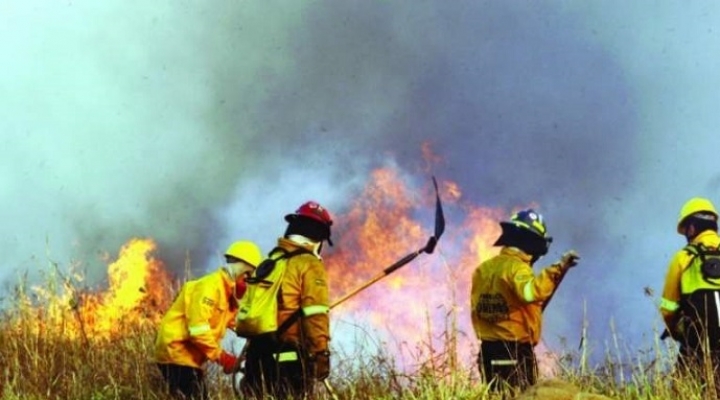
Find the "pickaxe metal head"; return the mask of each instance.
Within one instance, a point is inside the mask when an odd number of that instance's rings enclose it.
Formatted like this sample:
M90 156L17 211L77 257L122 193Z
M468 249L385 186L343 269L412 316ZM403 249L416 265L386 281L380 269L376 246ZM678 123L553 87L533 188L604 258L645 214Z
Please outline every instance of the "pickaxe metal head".
M439 193L438 185L435 177L433 175L433 184L435 189L436 195L436 207L435 218L434 235L430 237L423 251L429 254L433 253L438 241L442 235L445 229L445 220Z
M433 236L429 238L429 239L423 250L424 252L428 254L432 254L433 253L438 241L437 240L435 236Z

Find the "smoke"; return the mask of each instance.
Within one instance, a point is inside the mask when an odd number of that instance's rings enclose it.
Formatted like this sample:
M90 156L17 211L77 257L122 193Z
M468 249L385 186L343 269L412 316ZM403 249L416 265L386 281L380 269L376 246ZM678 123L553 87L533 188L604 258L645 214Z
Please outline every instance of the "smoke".
M212 268L229 240L250 236L267 250L284 228L282 216L312 197L340 214L374 167L391 162L411 174L428 174L420 146L427 142L442 160L431 167L434 175L459 183L466 202L508 210L535 204L545 216L555 241L546 262L573 247L584 257L581 266L570 273L547 312L546 338L577 336L586 312L592 316L590 330L600 341L607 337L609 321L614 319L628 340L651 334L658 317L654 300L642 296L646 285L660 292L667 260L682 243L673 230L676 212L685 199L699 194L718 200L718 174L712 166L720 139L716 132L720 58L710 50L720 39L716 26L720 11L717 4L577 3L550 1L527 3L478 1L346 2L138 2L44 2L27 0L0 3L0 99L0 214L3 218L3 271L36 269L48 261L81 260L90 274L102 277L105 253L112 255L132 236L149 236L158 240L162 259L178 271L188 254L196 271Z

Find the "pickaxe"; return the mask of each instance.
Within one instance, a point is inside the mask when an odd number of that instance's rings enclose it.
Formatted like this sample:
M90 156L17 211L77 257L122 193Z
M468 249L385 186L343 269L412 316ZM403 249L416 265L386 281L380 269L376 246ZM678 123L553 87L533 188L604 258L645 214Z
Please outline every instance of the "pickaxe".
M422 253L432 254L436 248L437 244L445 229L445 220L436 179L432 177L436 196L434 232L425 245L417 250L407 255L384 269L377 275L335 301L330 305L330 309L334 308L403 266L409 263ZM289 326L302 316L299 311L291 315L281 326L279 330ZM322 381L326 389L333 400L338 398L335 392L327 379ZM233 386L237 396L239 393L235 386L235 374L233 374ZM244 354L247 348L247 342L242 352ZM245 358L241 356L238 362ZM241 372L240 368L237 372Z
M433 176L433 183L435 188L436 196L435 225L434 234L429 239L425 246L407 255L381 271L380 273L332 303L330 308L337 306L355 295L413 260L422 253L432 254L433 253L438 241L443 233L445 228L445 220L439 195L437 183Z

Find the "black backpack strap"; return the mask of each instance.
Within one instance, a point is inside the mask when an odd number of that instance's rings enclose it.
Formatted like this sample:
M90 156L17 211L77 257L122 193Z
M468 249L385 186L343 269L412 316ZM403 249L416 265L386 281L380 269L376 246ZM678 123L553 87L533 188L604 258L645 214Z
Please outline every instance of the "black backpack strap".
M300 320L303 315L302 308L299 308L290 315L277 329L276 334L278 338L284 333L295 323Z
M696 244L688 244L682 249L687 253L692 256L696 256L700 255L703 251L700 245Z
M690 267L697 257L701 257L701 262L703 261L704 255L703 251L699 245L695 244L688 244L682 249L692 257L690 259L681 272L684 273Z
M279 246L272 249L269 254L267 258L271 258L276 261L281 259L294 257L294 256L306 253L312 253L311 251L303 247L299 247L293 251L289 251L282 247ZM270 257L278 251L280 251L283 253L280 257L274 258Z
M290 252L281 247L276 247L267 255L269 256L258 265L253 276L247 281L250 283L262 282L274 269L275 265L278 260L290 258L305 253L312 253L308 250L301 247ZM284 253L275 259L271 256L279 251Z

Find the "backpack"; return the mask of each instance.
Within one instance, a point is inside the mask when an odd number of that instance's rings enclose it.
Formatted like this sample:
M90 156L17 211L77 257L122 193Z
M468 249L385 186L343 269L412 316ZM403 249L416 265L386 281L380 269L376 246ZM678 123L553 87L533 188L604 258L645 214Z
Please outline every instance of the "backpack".
M688 277L683 276L683 282L687 278L687 282L691 283L694 288L690 292L682 295L680 305L683 317L686 321L685 334L686 343L693 348L700 348L707 338L711 350L720 349L720 248L709 248L702 245L692 244L684 248L692 257L683 274L693 274Z
M716 286L720 289L720 247L716 248L709 248L702 245L693 244L686 246L685 250L694 256L691 263L698 259L700 263L700 271L704 280L709 284Z
M283 259L288 259L294 256L310 252L309 250L302 248L289 252L281 247L277 247L270 252L268 257L260 263L251 276L246 280L247 290L239 303L235 329L237 335L245 338L257 336L278 331L277 319L281 285L286 271L287 262L283 263L277 263Z

